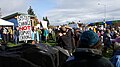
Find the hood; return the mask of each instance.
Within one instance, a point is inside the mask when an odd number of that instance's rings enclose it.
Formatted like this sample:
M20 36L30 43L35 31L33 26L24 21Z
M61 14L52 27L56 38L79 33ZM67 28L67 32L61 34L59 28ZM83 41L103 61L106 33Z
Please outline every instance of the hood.
M73 54L75 58L82 59L84 58L89 59L98 58L102 57L102 51L96 49L84 48L77 48L75 52Z

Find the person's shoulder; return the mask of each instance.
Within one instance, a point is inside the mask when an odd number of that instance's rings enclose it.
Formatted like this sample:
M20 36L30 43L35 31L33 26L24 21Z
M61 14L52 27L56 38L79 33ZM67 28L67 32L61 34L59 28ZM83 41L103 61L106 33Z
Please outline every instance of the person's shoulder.
M105 66L103 67L114 67L110 60L108 58L102 57L97 61L100 63L103 65Z
M83 59L79 60L73 59L73 58L68 60L67 62L62 65L62 67L76 67L81 66L85 66L87 65L85 64L89 64L87 66L89 67L94 67L92 66L97 67L114 67L112 63L106 58L104 57L100 57L102 58L99 58L91 60L85 60L87 59L81 60Z
M98 60L101 61L102 63L102 61L106 62L110 62L108 61L110 60L104 57L102 57Z

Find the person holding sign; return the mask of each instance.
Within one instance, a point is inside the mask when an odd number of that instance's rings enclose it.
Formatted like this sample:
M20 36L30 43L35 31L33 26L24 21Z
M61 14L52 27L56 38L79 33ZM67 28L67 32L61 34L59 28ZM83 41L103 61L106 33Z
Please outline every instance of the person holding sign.
M31 23L30 17L27 15L21 15L17 17L19 29L19 41L25 41L27 43L28 40L32 40L32 34L31 29L32 31L31 26L32 26Z

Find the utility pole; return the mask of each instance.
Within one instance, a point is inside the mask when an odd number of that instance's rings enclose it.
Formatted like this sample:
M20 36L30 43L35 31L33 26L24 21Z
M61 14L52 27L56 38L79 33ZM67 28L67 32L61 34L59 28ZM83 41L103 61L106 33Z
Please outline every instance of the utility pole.
M104 22L106 22L106 4L104 4Z
M107 13L106 9L107 5L106 4L106 0L105 1L105 3L104 4L98 3L98 5L103 5L104 9L104 17L103 21L106 25L106 13Z

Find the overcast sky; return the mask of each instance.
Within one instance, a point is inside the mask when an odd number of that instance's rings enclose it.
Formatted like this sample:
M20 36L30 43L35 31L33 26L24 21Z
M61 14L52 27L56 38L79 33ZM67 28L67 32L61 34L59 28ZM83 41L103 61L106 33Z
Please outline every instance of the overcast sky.
M86 23L101 21L103 21L103 20L106 14L106 20L115 20L120 19L120 9L119 4L120 6L120 0L1 0L0 5L1 10L2 8L1 13L2 11L2 16L4 16L8 15L12 13L19 12L26 13L28 8L30 7L28 6L32 6L33 9L39 20L41 20L41 17L46 16L49 18L51 24L53 25L64 24L70 21L76 21L76 22L80 21Z

